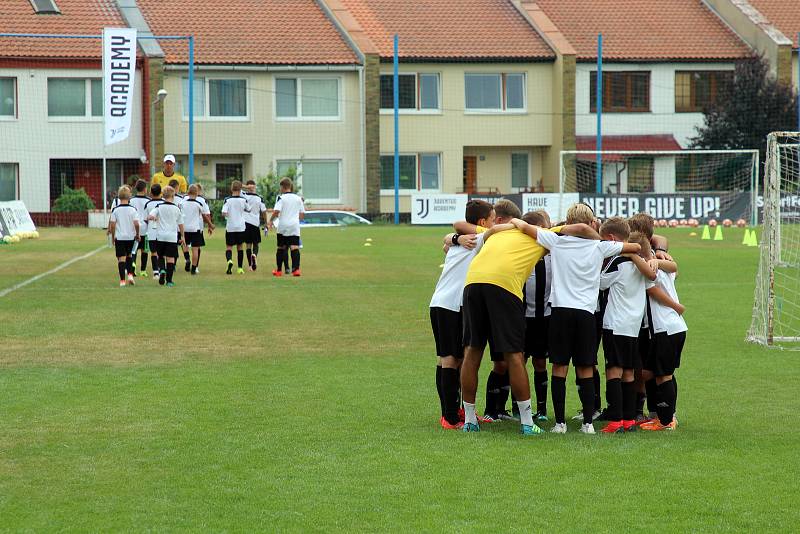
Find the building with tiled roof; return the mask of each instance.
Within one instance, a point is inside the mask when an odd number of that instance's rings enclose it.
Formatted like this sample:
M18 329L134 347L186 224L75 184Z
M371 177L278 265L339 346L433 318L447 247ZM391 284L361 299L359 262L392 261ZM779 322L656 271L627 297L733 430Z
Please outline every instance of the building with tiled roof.
M795 88L800 90L800 59L798 59L800 52L800 5L796 4L788 3L784 0L750 0L750 4L756 9L776 28L787 38L792 42L791 46L793 50L791 71L792 75L792 82Z

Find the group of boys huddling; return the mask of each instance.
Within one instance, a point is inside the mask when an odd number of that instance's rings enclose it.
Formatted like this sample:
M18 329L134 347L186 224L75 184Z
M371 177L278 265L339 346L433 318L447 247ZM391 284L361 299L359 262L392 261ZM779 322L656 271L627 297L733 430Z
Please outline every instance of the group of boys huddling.
M677 389L674 373L679 366L687 328L675 288L677 264L667 252L667 239L653 234L654 219L644 212L627 219L613 217L600 224L588 204L573 204L566 213L566 221L552 228L546 210L522 213L514 203L504 198L493 205L481 200L468 201L465 217L444 239L445 263L429 307L437 354L436 383L441 409L441 427L477 433L481 423L519 419L523 436L544 433L539 424L547 421L547 394L550 387L555 423L550 432L567 433L565 404L567 368L572 361L582 409L576 418L581 420L580 432L595 434L594 419L609 421L601 432L616 433L637 430L675 430ZM482 417L476 413L476 400L479 366L488 343L493 367L486 384L486 407ZM602 342L605 361L607 409L600 411L600 377L597 366L597 355ZM536 411L532 409L527 359L532 358ZM510 392L514 402L512 415L505 408ZM552 366L549 378L546 365L548 358ZM643 414L646 400L649 414Z
M205 245L204 228L210 237L215 229L208 202L202 195L202 186L196 183L189 186L186 195L179 194L179 181L173 180L162 190L161 184L152 184L147 195L147 182L138 179L133 190L127 186L120 187L112 209L107 231L114 244L121 287L135 284L136 276L147 277L148 256L151 262L154 278L162 285L172 287L179 245L182 249L185 262L185 271L194 275L199 274L199 262L202 249ZM293 182L285 177L280 183L281 191L271 217L267 220L267 209L261 196L256 193L256 181L248 180L244 186L239 180L231 183L231 194L223 202L221 213L226 220L226 275L232 275L234 266L232 251L235 246L237 250L238 274L244 274L243 264L245 251L250 271L257 271L262 219L268 227L274 227L275 219L282 215L277 236L276 267L272 274L277 277L289 272L288 258L291 249L292 266L291 275L301 276L299 244L300 224L304 211L302 198L292 192ZM141 252L141 265L137 272L136 252Z

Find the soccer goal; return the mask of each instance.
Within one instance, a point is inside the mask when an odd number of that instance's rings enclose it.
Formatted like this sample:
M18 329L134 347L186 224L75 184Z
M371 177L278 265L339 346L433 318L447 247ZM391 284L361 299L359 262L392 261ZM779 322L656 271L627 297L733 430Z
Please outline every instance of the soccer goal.
M752 321L746 340L754 343L800 351L800 133L778 132L768 135L763 208L763 225L759 266L756 280Z
M679 223L693 218L701 224L711 219L744 219L747 223L756 225L757 216L759 150L690 150L658 151L638 150L602 151L576 150L561 152L559 191L563 195L578 196L589 204L597 203L598 217L628 216L638 211L648 212L656 218Z

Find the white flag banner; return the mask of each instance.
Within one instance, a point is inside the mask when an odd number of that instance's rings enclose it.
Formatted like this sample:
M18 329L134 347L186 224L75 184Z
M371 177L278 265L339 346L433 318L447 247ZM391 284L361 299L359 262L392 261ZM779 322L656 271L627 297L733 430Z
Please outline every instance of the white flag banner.
M105 145L110 145L127 139L130 133L133 110L136 56L137 34L136 29L122 28L104 28L103 33L104 117Z

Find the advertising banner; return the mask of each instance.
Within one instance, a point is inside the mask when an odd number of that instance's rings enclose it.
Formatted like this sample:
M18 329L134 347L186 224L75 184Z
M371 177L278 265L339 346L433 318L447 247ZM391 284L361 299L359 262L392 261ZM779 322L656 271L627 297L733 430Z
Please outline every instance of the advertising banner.
M104 119L105 145L110 145L127 139L130 133L134 99L134 89L136 58L136 47L137 33L136 29L122 28L105 28L103 32Z
M411 220L412 224L419 225L442 225L451 224L459 220L463 221L468 197L466 194L413 194L412 199Z
M37 230L24 203L18 200L12 201L0 202L0 238L20 232L31 232Z

